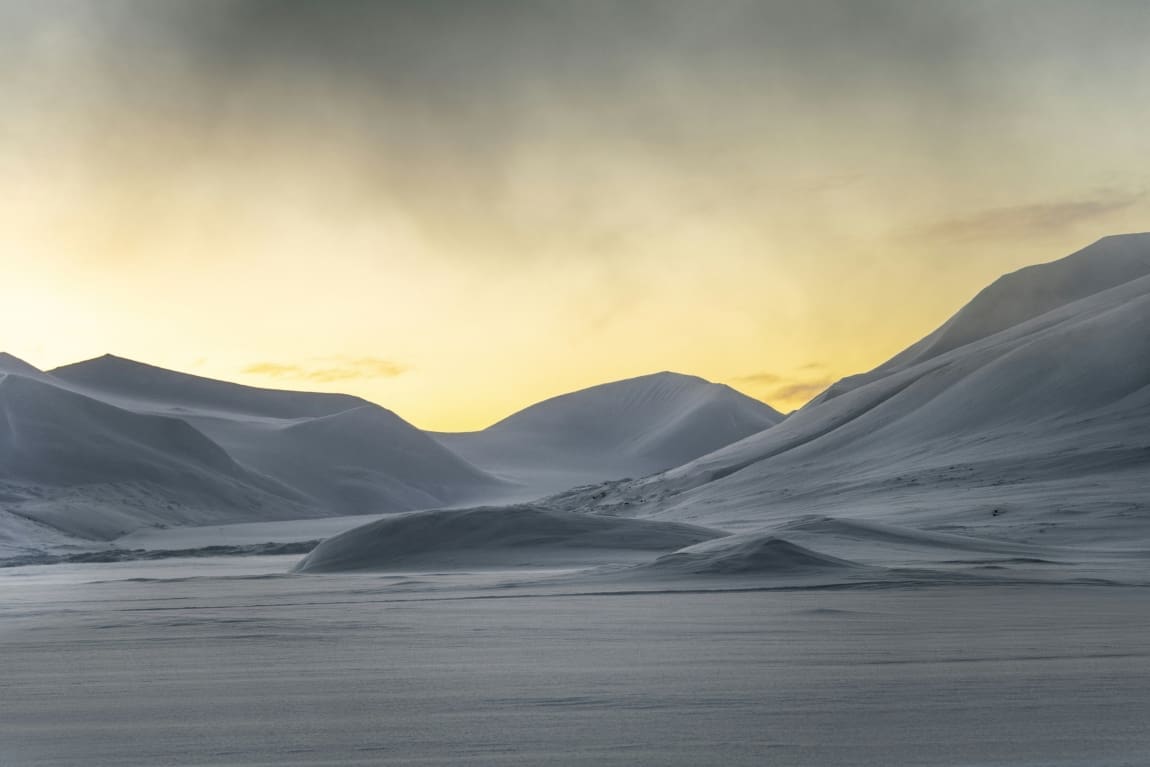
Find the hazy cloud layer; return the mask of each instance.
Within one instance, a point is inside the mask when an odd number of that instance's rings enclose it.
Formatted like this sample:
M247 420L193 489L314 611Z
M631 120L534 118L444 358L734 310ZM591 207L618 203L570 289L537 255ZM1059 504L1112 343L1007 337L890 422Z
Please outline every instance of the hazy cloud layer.
M765 385L774 384L783 380L783 377L777 374L769 372L760 372L741 376L734 379L735 382L744 384L757 385Z
M743 382L768 398L800 398L830 378L865 370L922 336L999 274L1068 253L1105 234L1144 228L1150 202L1128 191L1149 187L1150 3L1119 0L723 0L0 0L0 174L13 192L0 208L0 325L20 330L13 345L57 364L115 347L174 368L206 355L202 373L334 383L438 428L477 427L533 401L579 387L668 368L730 382L748 370L782 371L784 379ZM337 338L339 353L367 358L380 348L419 369L418 377L324 360ZM171 301L173 286L211 302ZM467 380L467 401L451 407L460 380ZM824 370L801 370L810 359L827 361Z
M827 374L820 363L809 363L799 368L801 375L795 376L787 376L768 371L762 371L741 376L731 379L734 384L750 390L767 402L783 410L797 408L824 390L837 379L834 376Z
M938 241L958 242L977 240L1011 240L1019 238L1048 237L1057 233L1130 208L1146 198L1146 192L1120 192L1106 190L1091 198L1010 206L984 210L971 215L938 222L920 228L910 235L914 238Z

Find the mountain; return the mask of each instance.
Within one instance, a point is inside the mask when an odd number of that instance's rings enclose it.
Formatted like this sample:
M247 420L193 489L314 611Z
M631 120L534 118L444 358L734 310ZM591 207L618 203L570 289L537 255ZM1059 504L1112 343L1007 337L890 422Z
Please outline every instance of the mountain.
M17 374L34 377L41 375L41 371L28 363L10 354L4 352L0 352L0 374Z
M60 382L103 399L122 402L132 409L152 408L178 412L182 411L230 413L277 418L295 418L324 416L369 404L365 400L349 395L290 391L258 388L186 374L110 355L100 357L56 368L49 373Z
M231 458L226 451L182 419L131 412L34 378L11 373L0 375L0 498L6 511L17 512L21 518L79 537L108 538L146 524L204 524L228 521L239 515L257 521L315 515L292 490L246 469Z
M145 526L221 524L396 512L529 498L577 484L665 469L778 422L777 412L728 388L686 376L663 374L600 386L540 403L476 434L430 436L384 408L352 396L260 389L181 373L109 355L43 372L9 355L0 356L0 425L0 538L17 547L22 539L67 535L106 540Z
M1027 267L1003 276L982 291L970 302L938 329L870 373L846 378L829 388L816 401L824 401L859 386L1020 324L1066 305L1140 278L1150 272L1150 249L1146 244L1148 234L1107 237L1061 260Z
M222 524L406 511L506 496L512 486L475 467L388 410L351 396L260 389L183 374L109 355L44 373L6 354L0 360L0 545L17 550L30 540L58 540L61 535L106 540L145 526Z
M509 484L477 468L395 414L379 406L367 404L325 416L279 423L223 421L201 422L201 429L217 438L239 461L283 482L334 514L348 515L430 508L505 496L514 489Z
M518 412L480 432L435 435L440 442L481 468L527 485L552 491L590 482L642 476L674 467L781 422L783 416L768 406L726 387L694 376L665 372L605 384L551 398Z
M845 380L777 426L654 477L607 488L569 493L553 500L553 505L689 521L740 530L781 523L808 514L857 518L1021 541L1118 542L1150 537L1150 277L1150 234L1109 237L1063 260L1022 270L995 282L934 333L871 372Z
M348 515L399 511L440 506L467 499L476 501L506 492L508 485L463 460L390 411L354 396L262 389L180 373L105 354L99 358L55 369L50 374L63 383L137 411L178 415L217 442L236 460L286 485L329 515Z

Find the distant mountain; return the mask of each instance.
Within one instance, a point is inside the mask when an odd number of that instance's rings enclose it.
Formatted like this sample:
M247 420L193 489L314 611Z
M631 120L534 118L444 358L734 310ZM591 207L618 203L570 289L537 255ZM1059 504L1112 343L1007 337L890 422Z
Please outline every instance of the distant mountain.
M325 416L273 424L211 421L202 422L200 427L217 438L238 460L288 485L335 514L356 514L429 508L508 495L514 488L475 466L390 411L371 403Z
M62 535L106 540L144 526L219 524L403 511L506 496L512 486L473 466L392 412L353 396L258 389L179 373L109 355L44 373L8 354L0 357L0 548L20 550L23 540L56 540Z
M52 376L68 385L105 399L123 401L134 409L150 407L176 411L211 411L277 418L297 418L329 415L368 404L365 400L350 395L265 389L216 380L170 370L110 355L60 367L49 371Z
M80 537L109 538L145 524L202 524L226 522L241 517L252 520L283 519L316 514L291 489L252 472L235 462L222 448L182 419L135 413L56 386L39 378L9 373L0 376L0 485L4 488L2 506L17 510L22 517Z
M44 373L8 354L0 357L0 411L5 417L0 443L0 543L29 535L29 525L40 525L49 538L59 533L105 540L148 525L198 525L393 512L532 497L577 484L662 470L775 424L782 417L764 404L702 379L665 373L597 387L539 403L480 433L429 436L386 409L352 396L260 389L176 372L108 355Z
M1107 238L1065 259L1016 272L991 285L937 331L872 372L846 380L775 427L647 480L567 495L553 502L562 507L608 510L743 529L783 522L805 514L865 518L959 532L975 532L1017 540L1124 541L1134 534L1150 540L1150 234Z
M784 417L767 405L721 385L693 376L664 372L606 384L551 398L518 412L480 432L435 435L438 440L479 467L533 487L555 490L586 483L645 475L674 467L779 423Z

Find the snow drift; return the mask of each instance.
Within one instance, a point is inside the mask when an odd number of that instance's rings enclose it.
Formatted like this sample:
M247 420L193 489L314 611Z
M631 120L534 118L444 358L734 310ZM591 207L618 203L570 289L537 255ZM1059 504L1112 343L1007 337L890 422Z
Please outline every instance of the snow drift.
M549 510L531 506L513 506L413 512L389 517L339 535L320 544L295 569L300 572L316 572L488 566L583 564L593 561L626 561L638 553L646 557L652 552L669 551L720 536L725 533L691 525L589 515Z
M745 533L706 541L660 557L644 569L688 575L750 575L803 576L862 568L857 563L820 553L768 533Z

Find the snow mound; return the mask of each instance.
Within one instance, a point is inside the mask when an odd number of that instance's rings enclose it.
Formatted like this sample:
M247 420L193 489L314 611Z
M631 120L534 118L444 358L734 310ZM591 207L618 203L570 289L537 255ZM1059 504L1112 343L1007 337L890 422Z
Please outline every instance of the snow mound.
M31 547L61 534L102 539L121 536L144 527L278 521L342 515L396 512L466 502L470 504L508 495L509 484L476 468L392 412L354 397L257 389L191 376L108 356L45 374L6 354L0 360L0 418L0 498L7 516L18 515L55 531L46 535L17 522L4 522L6 548Z
M420 511L393 516L356 528L324 541L295 567L297 572L329 572L398 569L414 567L505 566L526 564L547 565L595 562L595 551L609 559L626 559L626 553L669 551L723 535L720 531L689 525L588 515L548 510L531 506L514 506L451 510Z
M793 538L809 537L813 540L837 539L867 544L900 546L910 548L929 548L956 551L984 553L989 552L1016 554L1031 553L1033 549L1024 545L954 534L925 531L866 520L843 519L826 516L809 516L781 525L776 530Z
M436 435L442 443L482 468L542 490L555 491L579 484L646 475L676 466L770 427L782 420L782 415L763 403L739 393L729 387L691 376L665 372L596 386L549 399L514 414L480 432Z
M807 575L862 568L860 564L816 552L769 533L754 532L725 537L700 543L660 557L647 567L651 569L686 574L742 575L746 574L795 575Z
M365 400L349 395L291 391L258 388L186 374L110 355L52 369L49 373L60 381L106 399L110 397L128 402L130 407L148 404L195 411L217 411L278 418L294 418L323 416L368 404Z

